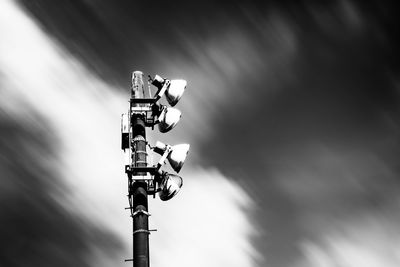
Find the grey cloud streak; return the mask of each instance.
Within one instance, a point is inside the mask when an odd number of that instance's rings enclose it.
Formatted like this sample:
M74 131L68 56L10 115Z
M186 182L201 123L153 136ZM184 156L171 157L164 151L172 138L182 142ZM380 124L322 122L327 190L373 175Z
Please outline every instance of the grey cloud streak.
M0 265L13 267L26 266L92 266L93 251L101 251L111 257L122 247L121 243L112 233L77 214L70 211L62 204L65 199L69 189L60 179L59 175L56 146L59 141L52 133L51 126L38 114L26 107L26 102L24 106L19 108L28 111L20 117L5 109L0 107L0 171L1 175L0 184L0 248ZM17 105L22 103L13 102Z
M367 21L359 31L342 22L340 15L328 10L317 10L318 15L326 11L326 17L321 17L322 21L314 21L304 15L303 19L288 17L289 28L295 32L298 48L294 59L287 69L274 69L280 74L277 83L269 85L268 72L252 70L259 74L260 80L249 79L237 84L237 90L247 90L249 101L244 103L232 93L229 104L222 108L221 113L225 115L217 118L215 124L215 137L206 141L214 143L212 154L207 148L203 151L208 164L215 164L241 181L259 202L260 210L256 217L267 232L265 237L257 240L258 247L272 266L287 266L293 263L300 254L298 243L305 238L318 240L320 232L311 230L317 226L325 229L330 227L330 219L343 220L348 216L377 209L385 209L387 202L382 203L383 199L389 199L399 193L393 189L399 186L397 160L399 152L398 110L399 102L398 89L391 78L395 75L391 59L386 53L392 44L382 43L377 33L369 29L374 21ZM348 163L337 166L328 153L314 150L314 146L334 151L335 157L342 158L349 154L360 154L348 158ZM293 192L282 191L280 185L287 181L289 175ZM378 167L368 173L364 171L370 164ZM371 161L364 159L365 155L372 154L375 159ZM260 55L267 63L270 58L260 51ZM312 202L306 202L309 195L316 195ZM300 194L302 186L310 189ZM279 89L271 93L271 86ZM321 157L326 163L318 162Z

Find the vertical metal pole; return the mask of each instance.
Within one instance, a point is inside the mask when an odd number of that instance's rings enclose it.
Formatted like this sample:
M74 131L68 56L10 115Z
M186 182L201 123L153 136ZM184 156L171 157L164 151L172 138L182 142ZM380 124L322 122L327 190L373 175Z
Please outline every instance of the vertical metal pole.
M133 207L133 263L133 267L149 267L149 248L148 211L147 183L143 181L136 181L130 184L129 196L132 201ZM139 114L133 114L131 113L132 139L134 150L134 156L133 160L135 167L147 167L146 141L145 126L143 115ZM140 98L140 92L144 90L143 73L139 71L132 72L132 85L131 98ZM146 173L137 173L133 175L146 175Z

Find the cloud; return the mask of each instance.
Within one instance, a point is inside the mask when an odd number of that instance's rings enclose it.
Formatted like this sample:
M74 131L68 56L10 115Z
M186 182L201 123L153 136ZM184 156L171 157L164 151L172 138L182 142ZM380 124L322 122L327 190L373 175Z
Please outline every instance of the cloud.
M184 186L177 196L169 202L155 201L149 204L152 211L151 224L159 230L151 235L151 240L154 265L173 266L226 266L253 266L261 257L250 242L251 237L259 233L260 229L254 228L251 218L255 205L242 188L215 169L189 168L182 173L184 180Z
M299 150L302 154L301 158L292 152L286 166L273 174L279 189L296 205L296 223L302 235L295 241L300 253L290 266L357 266L361 265L370 266L397 266L400 260L398 253L400 234L396 226L399 222L400 208L398 196L398 181L396 168L389 162L371 151L328 147L320 144L315 144Z
M109 231L74 212L70 212L64 207L65 193L69 188L62 182L56 169L60 167L56 151L54 149L55 138L51 132L51 128L42 117L33 110L26 106L22 108L30 114L25 118L18 118L10 115L1 107L0 112L0 171L1 175L0 184L0 222L2 226L0 232L1 245L0 260L0 266L28 266L32 265L43 266L91 266L90 257L93 250L101 251L105 257L113 257L121 247L120 241ZM22 104L17 102L13 104Z
M378 212L365 214L336 226L326 230L325 234L321 235L319 241L305 241L301 243L301 248L304 254L304 258L298 262L296 266L310 266L327 267L340 265L351 267L355 266L382 267L398 266L400 262L399 248L400 244L400 235L397 228L399 221L399 211L398 200L395 206L387 213Z

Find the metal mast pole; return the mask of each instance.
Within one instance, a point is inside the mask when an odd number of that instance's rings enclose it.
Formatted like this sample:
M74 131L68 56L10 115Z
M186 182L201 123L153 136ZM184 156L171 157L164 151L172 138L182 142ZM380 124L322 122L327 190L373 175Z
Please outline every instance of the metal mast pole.
M175 172L179 172L184 162L190 146L189 144L179 144L173 146L159 142L151 149L162 156L156 165L148 166L147 161L147 155L146 126L154 129L154 125L158 124L160 132L164 133L172 129L180 119L181 113L178 109L161 105L156 102L165 94L169 104L173 106L179 101L186 87L186 80L169 80L156 75L153 80L150 76L151 84L159 89L153 98L150 92L148 98L145 97L143 78L143 73L135 70L132 74L130 104L128 113L121 114L121 148L124 152L125 160L125 172L128 177L128 188L129 208L133 222L133 259L128 259L124 261L133 261L133 267L149 267L149 237L150 231L157 231L148 229L148 195L154 195L159 194L160 199L164 201L169 200L177 194L182 186L182 177L160 170L167 159Z
M147 182L138 180L133 181L132 177L129 177L129 200L131 204L133 224L133 267L149 267L149 239L148 218L149 214L148 209ZM147 161L145 123L143 114L132 113L130 109L130 117L132 129L132 133L131 142L134 149L133 156L132 154L134 167L147 167ZM140 98L140 92L143 92L144 85L143 80L143 73L139 71L132 72L132 82L131 99ZM146 175L146 172L137 172L132 175ZM134 106L138 106L141 104L132 104L131 100L131 108Z

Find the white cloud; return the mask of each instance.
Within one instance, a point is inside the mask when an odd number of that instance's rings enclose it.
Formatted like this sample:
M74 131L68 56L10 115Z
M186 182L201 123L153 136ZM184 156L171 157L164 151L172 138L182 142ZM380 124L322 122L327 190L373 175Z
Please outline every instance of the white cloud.
M236 266L241 267L252 266L252 260L258 257L248 239L256 233L249 222L249 216L253 211L254 204L249 197L237 184L233 183L216 170L190 169L183 173L185 180L184 185L181 191L175 198L168 202L155 201L152 209L155 216L152 221L159 231L152 235L154 257L155 266Z

